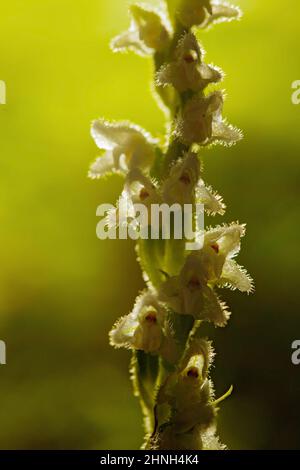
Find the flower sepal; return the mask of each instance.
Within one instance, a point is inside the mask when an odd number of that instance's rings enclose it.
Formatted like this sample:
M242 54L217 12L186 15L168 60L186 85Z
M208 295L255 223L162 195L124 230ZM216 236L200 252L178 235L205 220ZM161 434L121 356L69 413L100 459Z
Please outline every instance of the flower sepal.
M112 40L111 45L114 52L122 52L131 50L140 55L145 56L150 55L154 52L161 52L168 46L170 39L170 33L168 24L166 19L161 12L155 10L148 7L137 4L134 4L130 6L129 10L131 18L131 24L129 30L123 33Z

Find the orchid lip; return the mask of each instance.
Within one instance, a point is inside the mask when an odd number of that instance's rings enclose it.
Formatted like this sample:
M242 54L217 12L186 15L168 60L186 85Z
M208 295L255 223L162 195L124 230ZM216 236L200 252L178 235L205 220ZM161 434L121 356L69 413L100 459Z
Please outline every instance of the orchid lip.
M191 367L187 372L187 376L193 378L197 379L199 377L199 373L197 368L195 367Z
M150 323L156 324L157 322L157 316L156 312L149 312L145 318L146 321Z

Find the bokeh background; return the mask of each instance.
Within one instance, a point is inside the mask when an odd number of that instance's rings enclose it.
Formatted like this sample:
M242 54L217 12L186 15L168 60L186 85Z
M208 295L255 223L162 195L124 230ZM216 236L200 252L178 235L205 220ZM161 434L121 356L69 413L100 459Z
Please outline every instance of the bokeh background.
M7 366L0 366L0 449L137 449L142 441L141 418L138 403L132 396L128 373L129 352L110 349L107 336L112 323L121 315L128 313L143 283L131 241L98 241L95 236L96 208L102 202L114 203L123 183L118 176L106 181L94 182L86 178L88 166L98 152L89 134L90 120L99 117L133 120L158 136L164 132L164 117L150 95L151 61L132 55L114 55L109 48L109 39L128 27L127 2L123 0L2 0L0 10L0 79L7 83L7 104L0 106L0 338L7 343ZM221 439L234 449L265 449L300 448L300 367L291 365L291 342L300 338L299 285L299 251L300 107L291 104L291 83L299 78L299 1L291 0L284 6L280 0L239 0L245 14L242 22L220 25L200 36L208 59L226 70L225 88L228 94L225 111L230 121L245 130L245 141L231 149L216 147L204 155L206 180L222 193L228 205L225 221L238 220L248 223L248 231L239 260L249 269L256 281L256 294L248 297L231 292L224 294L233 311L232 321L226 330L205 329L205 333L214 338L217 357L213 376L219 396L233 383L236 391L222 406L219 423Z

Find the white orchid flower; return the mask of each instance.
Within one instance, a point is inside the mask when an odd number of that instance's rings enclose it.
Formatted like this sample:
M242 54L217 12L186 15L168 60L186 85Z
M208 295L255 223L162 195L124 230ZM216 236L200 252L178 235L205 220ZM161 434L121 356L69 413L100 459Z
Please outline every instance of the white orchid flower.
M111 44L112 49L117 52L132 50L138 54L144 56L152 54L155 51L161 51L167 46L170 39L169 28L166 18L163 13L149 7L143 6L138 4L130 5L131 25L129 29L115 38L114 38Z
M157 140L153 139L151 135L138 126L127 122L110 122L106 120L100 119L92 123L91 135L99 149L106 152L92 164L89 171L89 177L93 179L100 178L110 173L117 172L125 175L131 170L137 168L143 170L148 170L152 165L155 155L155 147Z
M252 280L243 268L238 265L233 259L240 250L240 241L245 232L245 226L237 224L233 224L215 228L205 233L203 249L189 255L179 275L167 279L160 289L160 298L178 313L191 315L198 319L210 321L217 326L225 326L230 315L225 304L220 300L214 290L215 286L222 287L226 286L246 292L251 292L253 288Z
M194 144L205 145L218 142L227 145L231 145L242 139L242 135L241 131L226 123L222 116L223 103L224 99L221 92L217 91L205 97L201 96L196 96L188 101L185 106L181 115L176 122L175 134L180 141L185 144L190 145Z
M190 32L185 34L179 41L176 51L176 56L175 60L168 64L163 65L157 73L156 76L156 82L158 86L163 86L172 85L181 93L190 90L196 92L204 89L208 84L219 82L223 77L223 73L219 68L208 65L203 62L204 51L200 49L198 42L194 34Z
M129 349L142 350L148 353L157 353L162 350L166 350L166 341L171 340L171 333L167 318L167 311L163 304L159 302L155 293L148 291L144 291L137 299L132 312L128 315L120 319L115 325L110 333L110 343L117 348L124 347Z
M195 204L195 191L200 175L200 163L197 154L189 152L185 154L183 158L176 161L176 164L172 166L168 177L164 182L162 186L162 190L164 201L165 202L170 205L177 203L182 205L187 204Z

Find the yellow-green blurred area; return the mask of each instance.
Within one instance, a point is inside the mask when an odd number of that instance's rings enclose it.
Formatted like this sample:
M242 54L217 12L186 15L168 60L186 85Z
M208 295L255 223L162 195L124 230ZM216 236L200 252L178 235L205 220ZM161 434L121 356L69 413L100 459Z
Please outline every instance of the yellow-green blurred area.
M100 182L87 180L87 168L98 153L89 133L91 119L99 117L133 120L158 137L164 132L164 116L153 99L150 86L152 62L132 54L116 55L109 50L109 39L128 27L127 2L123 0L2 0L0 10L0 77L7 85L7 105L0 105L0 195L1 199L0 290L0 338L7 343L7 365L0 367L0 449L138 449L142 439L141 418L138 404L132 393L128 373L129 352L110 349L107 334L116 319L130 311L136 295L143 287L141 272L135 259L134 246L131 241L99 241L96 237L96 207L102 203L114 203L122 187L122 180L117 176ZM219 432L223 441L232 449L300 448L300 368L291 364L291 342L300 338L299 285L299 252L300 106L291 105L292 82L300 78L299 59L299 1L290 0L287 5L278 0L239 0L245 14L243 21L220 25L198 35L207 51L207 61L220 66L227 73L223 86L227 91L225 113L230 122L245 130L245 140L234 148L215 147L204 153L206 181L221 192L229 208L223 221L239 220L248 224L248 231L239 260L251 272L256 282L256 294L248 297L238 293L223 292L234 313L227 329L204 328L204 334L213 337L217 355L213 376L218 397L234 384L234 393L222 406L219 422Z

